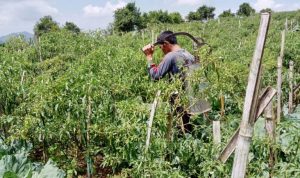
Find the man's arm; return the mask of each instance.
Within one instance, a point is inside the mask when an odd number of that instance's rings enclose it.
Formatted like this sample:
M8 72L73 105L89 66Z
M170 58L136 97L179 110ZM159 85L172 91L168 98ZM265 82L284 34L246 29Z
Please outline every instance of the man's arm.
M173 60L172 60L174 56L173 55L169 55L167 54L159 65L157 67L155 64L151 63L153 61L148 61L148 70L149 74L153 80L158 80L163 77L169 72L171 71L171 68L173 64Z

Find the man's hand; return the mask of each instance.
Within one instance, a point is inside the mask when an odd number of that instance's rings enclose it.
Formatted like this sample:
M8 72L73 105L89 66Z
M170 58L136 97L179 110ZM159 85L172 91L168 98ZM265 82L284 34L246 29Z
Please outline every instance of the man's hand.
M152 60L152 58L154 51L154 46L151 44L147 44L149 45L144 46L142 49L144 53L145 54L148 61L151 60Z

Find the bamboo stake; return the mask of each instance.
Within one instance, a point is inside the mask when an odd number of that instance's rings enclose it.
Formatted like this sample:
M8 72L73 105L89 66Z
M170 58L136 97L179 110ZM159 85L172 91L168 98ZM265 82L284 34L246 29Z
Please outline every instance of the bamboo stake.
M154 30L151 30L151 35L152 43L153 45L155 41L154 34Z
M280 57L283 58L284 57L284 53L285 41L285 33L287 32L283 31L281 33L282 37L281 38L281 44Z
M142 38L144 44L144 30L142 30ZM153 43L152 42L152 44L153 44Z
M27 71L23 71L22 74L20 83L21 87L23 84L25 73Z
M221 95L220 99L221 101L221 119L222 119L225 113L225 99L224 95Z
M275 95L276 94L276 90L274 88L268 87L262 92L262 94L259 98L258 105L255 123L257 120L261 115L265 108ZM240 126L234 133L230 140L229 141L226 146L222 151L218 159L225 163L229 157L233 152L235 150L238 138L239 130L240 132Z
M289 64L289 88L290 86L289 96L288 111L289 114L291 114L293 110L293 70L294 66L293 61L290 61Z
M158 102L158 98L160 95L161 91L159 90L156 95L156 96L152 105L149 119L148 124L147 132L146 145L145 152L147 152L149 147L150 142L151 130L152 125L154 116L155 114L155 110L157 106Z
M278 70L277 87L277 122L280 123L281 116L282 110L281 104L282 106L281 98L282 92L281 88L282 82L282 64L284 53L285 37L285 33L284 29L281 33L281 45L280 56L278 58L278 67L277 72Z
M221 142L221 134L220 125L220 121L213 121L213 141L215 145L219 145Z
M38 37L38 42L39 50L39 54L40 62L42 62L42 58L41 49L40 41L40 37Z
M271 101L266 108L264 112L264 116L266 119L265 124L265 128L268 134L269 142L271 143L270 146L269 151L270 149L269 162L270 174L269 172L270 177L273 177L273 170L275 163L276 154L275 149L271 146L273 146L276 140L275 134L275 130L276 124L275 118L273 114L273 102Z
M90 140L90 132L89 132L91 116L92 112L91 107L91 98L89 95L88 100L88 104L87 108L88 114L87 112L86 128L86 132L87 142L86 140L87 148L87 172L88 178L90 178L92 175L92 168L90 154L89 148Z
M243 115L242 120L240 126L241 126L240 130L237 144L232 172L232 178L241 178L245 177L249 151L252 137L253 133L253 126L255 121L255 117L257 108L258 92L260 84L261 66L261 62L263 54L266 39L269 25L270 15L269 13L261 13L261 21L255 50L253 58L251 65L246 94L244 105Z
M282 58L279 56L277 60L278 60L277 77L277 122L280 123L281 115L282 111L281 110L281 97L282 91L281 87L282 83Z

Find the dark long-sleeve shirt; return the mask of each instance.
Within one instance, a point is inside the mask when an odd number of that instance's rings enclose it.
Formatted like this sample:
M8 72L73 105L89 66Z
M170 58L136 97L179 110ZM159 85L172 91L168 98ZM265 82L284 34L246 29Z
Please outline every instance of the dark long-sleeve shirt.
M180 49L180 50L167 53L161 62L158 66L156 64L152 63L150 63L148 67L149 75L150 75L152 79L157 80L164 77L166 74L170 74L173 75L179 73L180 73L183 68L188 66L195 62L195 60L194 56L190 54L190 53L183 49Z

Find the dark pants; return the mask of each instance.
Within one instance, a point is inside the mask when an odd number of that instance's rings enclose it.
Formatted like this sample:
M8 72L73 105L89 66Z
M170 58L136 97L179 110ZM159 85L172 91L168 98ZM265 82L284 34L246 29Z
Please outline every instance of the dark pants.
M170 99L169 101L172 107L172 111L176 110L173 112L173 116L175 116L177 118L181 118L183 126L183 129L181 127L181 125L177 125L177 127L180 131L181 134L183 131L181 131L184 129L184 134L185 133L191 133L193 129L192 124L190 124L190 118L191 114L190 114L186 111L185 111L183 106L174 106L176 101L178 98L178 93L173 93L175 94L171 94ZM175 109L173 108L176 107Z

